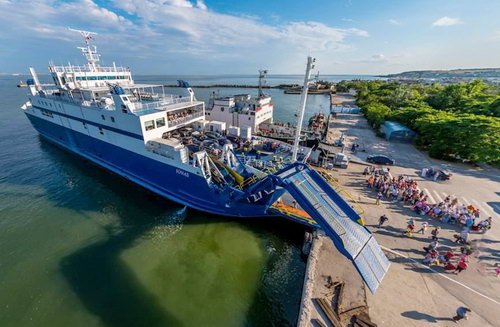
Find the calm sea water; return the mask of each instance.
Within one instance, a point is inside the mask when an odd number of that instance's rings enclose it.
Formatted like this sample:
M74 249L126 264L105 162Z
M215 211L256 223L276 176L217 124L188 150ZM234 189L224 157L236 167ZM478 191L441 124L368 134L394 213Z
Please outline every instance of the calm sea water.
M156 196L56 147L40 138L19 108L24 101L27 90L14 87L20 78L0 75L0 326L231 326L294 325L298 315L305 265L300 255L303 233L303 227L281 219L237 220L208 215L188 209ZM297 95L284 95L280 90L269 90L274 102L277 120L292 121L299 100ZM255 77L222 77L187 79L195 85L209 81L255 84ZM310 96L307 112L328 111L328 96ZM141 81L172 83L170 77L137 77ZM198 98L206 100L215 89L195 89ZM253 93L257 90L220 89L220 94ZM295 80L280 77L278 84Z

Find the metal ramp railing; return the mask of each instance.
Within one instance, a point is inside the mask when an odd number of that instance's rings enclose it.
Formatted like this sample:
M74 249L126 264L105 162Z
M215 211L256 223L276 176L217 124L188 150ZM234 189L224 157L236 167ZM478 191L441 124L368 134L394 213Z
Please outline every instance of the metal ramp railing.
M386 273L390 264L380 247L369 231L360 224L361 220L359 216L350 206L317 172L302 164L293 164L278 173L279 182L294 198L300 205L322 228L332 240L337 249L352 261L361 275L371 292L375 292Z

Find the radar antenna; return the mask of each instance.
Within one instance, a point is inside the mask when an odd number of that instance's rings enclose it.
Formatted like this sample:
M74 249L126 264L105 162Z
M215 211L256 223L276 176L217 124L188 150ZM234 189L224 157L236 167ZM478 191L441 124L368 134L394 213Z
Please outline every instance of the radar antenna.
M88 65L91 71L98 71L100 56L97 52L96 46L92 45L91 42L93 39L93 35L97 35L97 33L83 30L68 28L71 31L78 32L83 36L86 47L76 47L81 50L83 54L87 59Z

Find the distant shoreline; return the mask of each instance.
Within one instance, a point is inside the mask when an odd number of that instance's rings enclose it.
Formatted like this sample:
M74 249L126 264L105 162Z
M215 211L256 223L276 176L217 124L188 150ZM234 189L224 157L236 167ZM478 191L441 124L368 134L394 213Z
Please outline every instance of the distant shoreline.
M410 79L472 79L476 78L480 79L495 78L500 78L500 68L475 68L473 69L463 69L441 70L429 70L413 71L409 71L393 74L377 75L377 77L387 78Z

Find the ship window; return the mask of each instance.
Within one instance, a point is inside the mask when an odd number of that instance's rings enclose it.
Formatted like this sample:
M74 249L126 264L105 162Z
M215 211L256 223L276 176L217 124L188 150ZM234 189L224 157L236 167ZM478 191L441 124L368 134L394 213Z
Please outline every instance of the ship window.
M104 135L104 132L102 128L100 127L99 126L99 131L101 135Z
M121 106L122 110L123 113L127 113L127 109L126 105L122 104Z
M225 111L224 110L224 107L221 107L221 112Z
M87 124L84 122L82 122L84 128L87 129Z
M105 116L103 115L101 115L102 120L105 120Z
M165 126L165 118L161 117L163 118L160 118L156 119L156 124L157 128Z
M114 123L115 122L115 118L113 117L111 117L111 121Z
M248 120L251 120L251 117L248 117Z
M154 120L149 120L151 121L145 121L144 126L146 131L152 130L155 129L155 124Z

